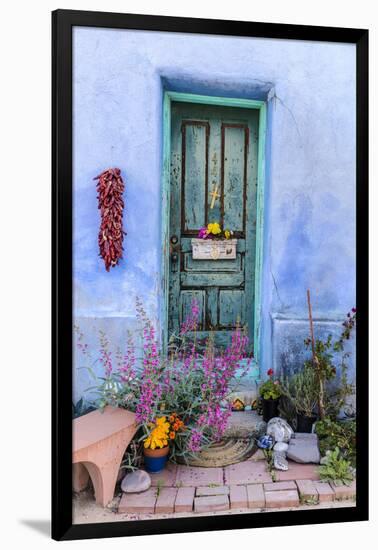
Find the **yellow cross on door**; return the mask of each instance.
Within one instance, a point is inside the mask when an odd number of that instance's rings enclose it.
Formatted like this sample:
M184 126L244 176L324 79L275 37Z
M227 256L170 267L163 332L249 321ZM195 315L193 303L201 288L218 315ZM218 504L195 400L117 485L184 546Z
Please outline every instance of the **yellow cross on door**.
M215 200L221 196L218 192L218 186L213 185L213 191L209 193L212 198L210 206L210 209L213 209L215 204Z

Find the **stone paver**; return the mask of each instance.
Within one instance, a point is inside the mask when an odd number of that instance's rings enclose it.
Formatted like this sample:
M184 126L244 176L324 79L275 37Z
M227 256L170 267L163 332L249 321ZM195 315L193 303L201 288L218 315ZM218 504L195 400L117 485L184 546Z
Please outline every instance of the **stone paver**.
M229 500L228 496L224 495L216 495L214 496L196 497L194 500L194 508L195 512L210 512L228 510L229 508Z
M172 487L168 487L160 489L159 494L156 501L155 509L155 513L170 513L174 512L175 502L177 494L177 489Z
M177 470L177 465L169 462L168 463L162 472L158 473L151 473L150 475L152 482L152 486L155 487L159 486L160 487L171 487L175 486Z
M155 512L156 494L156 488L151 488L146 491L142 493L123 493L121 500L118 507L118 513L129 513L152 514Z
M266 507L269 508L294 507L299 506L299 501L298 492L293 490L286 490L282 491L269 491L265 492Z
M217 468L193 467L179 465L177 469L176 484L178 487L183 486L195 486L193 487L216 485L223 485L223 468Z
M298 487L299 494L301 501L312 501L317 502L319 497L318 492L314 483L312 480L304 479L306 480L297 480L296 483Z
M228 495L229 493L229 487L227 486L217 486L213 487L198 487L196 490L196 496L205 496L224 495Z
M332 501L335 499L335 494L331 486L326 482L315 481L314 484L318 493L319 498L319 502L323 502Z
M313 504L354 498L356 491L355 481L349 486L336 486L331 483L320 482L316 464L300 464L289 460L289 471L275 471L277 481L273 482L265 460L258 456L253 460L249 459L244 462L222 468L191 467L169 463L163 472L151 475L152 487L143 493L124 493L121 498L118 509L119 514L150 514L190 513L194 512L202 513L232 510L287 508L298 507L302 504Z
M253 485L249 485L247 486L248 508L265 508L265 493L262 484L255 484Z
M288 471L276 471L276 475L277 481L284 481L302 479L300 480L308 479L315 480L319 480L318 466L314 464L302 464L296 463L292 461L288 461L289 467Z
M195 487L182 487L177 490L177 495L176 497L174 511L177 512L192 512L195 493Z
M293 481L278 481L280 482L276 482L266 483L264 485L264 489L265 491L286 490L296 490L297 488L296 483Z
M350 499L356 496L356 485L355 481L348 485L349 486L345 485L338 486L331 482L331 486L334 491L335 495L335 499L338 500Z
M230 505L231 509L248 508L248 497L247 490L246 486L238 485L234 485L230 487Z
M256 483L262 483L271 482L272 478L269 472L265 461L246 461L237 464L225 467L225 482L229 485L244 485Z

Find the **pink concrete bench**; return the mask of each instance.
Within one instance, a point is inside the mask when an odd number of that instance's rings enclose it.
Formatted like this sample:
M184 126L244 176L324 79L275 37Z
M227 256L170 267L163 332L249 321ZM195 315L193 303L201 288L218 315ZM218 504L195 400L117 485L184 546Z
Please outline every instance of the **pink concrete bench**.
M73 420L73 453L72 457L73 469L73 489L77 490L85 486L88 481L88 473L91 478L94 487L96 502L105 507L113 498L119 470L124 452L135 434L137 427L135 420L135 414L120 408L114 408L107 406L103 412L97 410Z

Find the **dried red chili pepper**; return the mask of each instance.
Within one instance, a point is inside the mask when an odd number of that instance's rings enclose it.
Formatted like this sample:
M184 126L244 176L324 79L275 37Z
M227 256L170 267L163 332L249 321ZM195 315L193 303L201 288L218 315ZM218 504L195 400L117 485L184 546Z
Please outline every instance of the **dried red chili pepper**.
M123 216L124 202L122 196L125 187L121 175L121 171L117 168L113 168L105 171L93 179L98 180L97 187L98 208L100 209L101 221L98 238L100 254L104 261L106 270L109 271L111 267L115 267L119 262L123 255L123 235L127 233L123 229Z

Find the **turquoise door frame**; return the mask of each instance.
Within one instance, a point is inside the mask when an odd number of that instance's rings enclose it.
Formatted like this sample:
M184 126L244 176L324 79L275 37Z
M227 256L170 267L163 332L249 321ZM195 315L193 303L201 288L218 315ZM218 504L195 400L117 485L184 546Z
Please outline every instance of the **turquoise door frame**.
M266 107L266 102L255 100L220 97L165 91L163 101L163 169L162 192L162 245L161 284L162 294L160 302L160 314L162 334L162 342L163 350L167 350L168 324L169 270L170 184L171 138L171 101L181 102L255 109L259 111L258 153L257 198L256 239L255 289L254 328L253 344L254 356L254 362L258 367L260 356L261 303L262 283L263 246L264 202L265 170Z

